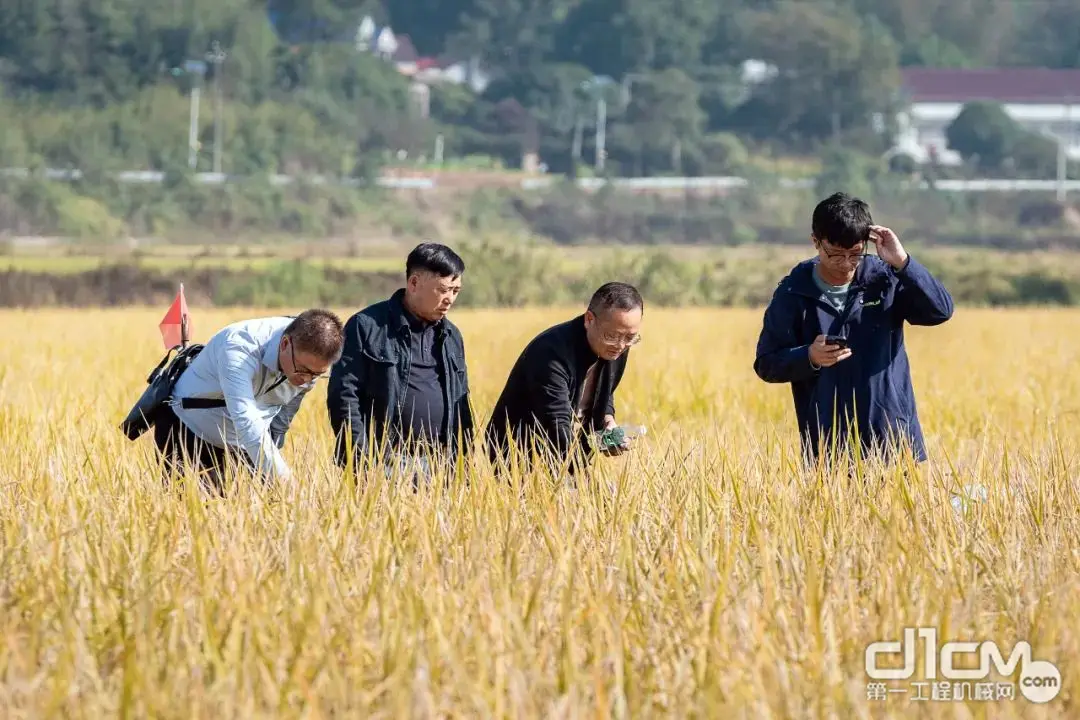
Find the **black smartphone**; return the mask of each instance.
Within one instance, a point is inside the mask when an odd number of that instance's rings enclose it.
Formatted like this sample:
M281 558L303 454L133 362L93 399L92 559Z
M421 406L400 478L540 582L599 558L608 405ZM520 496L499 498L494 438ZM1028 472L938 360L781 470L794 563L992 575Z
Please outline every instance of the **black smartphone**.
M837 345L844 349L849 347L846 337L835 335L826 335L825 341L827 345Z

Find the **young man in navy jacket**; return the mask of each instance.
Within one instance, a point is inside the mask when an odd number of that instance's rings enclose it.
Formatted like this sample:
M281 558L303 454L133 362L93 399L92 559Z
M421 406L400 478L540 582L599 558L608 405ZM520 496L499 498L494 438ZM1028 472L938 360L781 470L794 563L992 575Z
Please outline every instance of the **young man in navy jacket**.
M954 308L950 294L928 270L906 252L894 231L874 224L866 202L839 192L820 202L813 213L811 239L818 252L817 257L801 262L780 282L766 310L758 342L754 370L767 383L790 383L804 452L814 459L834 445L841 450L857 430L862 450L892 456L901 443L910 447L917 461L926 461L927 454L916 406L904 336L904 323L926 326L940 325L951 318ZM877 246L877 256L866 252L871 241Z

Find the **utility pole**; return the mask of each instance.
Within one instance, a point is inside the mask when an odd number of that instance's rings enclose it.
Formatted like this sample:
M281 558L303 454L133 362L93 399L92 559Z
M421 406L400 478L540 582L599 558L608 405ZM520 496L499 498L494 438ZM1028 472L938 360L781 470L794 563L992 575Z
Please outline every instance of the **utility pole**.
M1073 109L1075 100L1072 96L1068 98L1066 128L1058 140L1057 177L1057 201L1063 204L1066 200L1066 188L1068 159L1067 154L1067 145L1070 150L1075 144L1076 137L1073 122Z
M188 162L189 166L193 171L196 167L197 163L198 125L200 95L200 80L196 79L191 91L188 146Z
M595 164L597 171L602 172L604 168L604 164L606 157L606 101L604 97L600 96L597 103L597 124L596 133Z
M581 87L596 103L595 154L594 163L597 171L603 171L606 155L606 130L607 104L605 94L611 87L615 86L614 80L608 76L595 76L581 83Z
M574 162L578 162L581 156L583 141L583 119L580 113L576 113L575 118L574 135L573 133L571 153Z
M192 170L196 169L197 163L198 135L198 124L201 90L201 82L206 70L206 63L198 60L187 60L181 68L173 68L174 76L185 72L195 76L190 94L190 109L188 143L188 164Z
M1057 148L1057 201L1064 204L1066 197L1067 158L1064 138L1059 138Z
M222 170L222 127L223 117L222 72L222 66L228 54L221 47L219 42L215 40L212 44L212 49L206 53L206 60L214 65L215 105L214 138L214 154L213 167L214 173L220 174Z

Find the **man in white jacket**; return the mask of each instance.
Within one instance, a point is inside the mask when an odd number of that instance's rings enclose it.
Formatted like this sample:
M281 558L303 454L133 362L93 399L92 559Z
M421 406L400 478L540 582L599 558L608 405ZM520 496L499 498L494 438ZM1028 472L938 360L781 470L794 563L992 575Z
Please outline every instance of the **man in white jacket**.
M219 493L227 458L245 465L266 479L285 480L292 475L280 452L287 430L304 397L340 357L344 341L342 321L328 310L311 309L295 317L272 317L243 321L227 326L214 335L177 381L169 404L162 408L155 420L155 443L165 459L167 472L177 468L182 460L203 471Z

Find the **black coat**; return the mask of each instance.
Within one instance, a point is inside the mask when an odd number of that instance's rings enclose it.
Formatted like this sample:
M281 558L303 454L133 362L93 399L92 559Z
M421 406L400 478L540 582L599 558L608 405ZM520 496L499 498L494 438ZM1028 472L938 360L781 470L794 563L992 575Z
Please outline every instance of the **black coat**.
M351 440L357 458L368 451L369 430L377 447L381 447L386 439L389 453L394 453L393 438L386 435L387 422L397 416L408 386L411 358L410 342L411 328L402 301L404 290L400 289L389 299L370 306L352 316L344 326L345 341L341 360L332 367L327 393L327 405L331 426L336 439L335 458L338 465L344 466L348 458L346 440ZM468 378L463 339L459 330L447 317L437 323L436 338L440 377L446 410L439 436L450 457L467 452L473 436L473 417L470 404Z
M615 361L601 360L592 350L587 340L583 314L541 332L527 345L512 368L505 386L493 410L485 435L490 456L495 462L509 450L512 442L525 453L526 462L534 441L538 441L539 449L551 453L558 460L571 459L571 473L590 451L584 433L603 430L605 415L615 415L614 393L620 382L628 360L629 348ZM592 406L575 432L576 408L588 369L598 360L600 364Z

